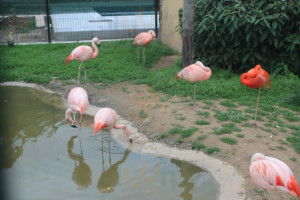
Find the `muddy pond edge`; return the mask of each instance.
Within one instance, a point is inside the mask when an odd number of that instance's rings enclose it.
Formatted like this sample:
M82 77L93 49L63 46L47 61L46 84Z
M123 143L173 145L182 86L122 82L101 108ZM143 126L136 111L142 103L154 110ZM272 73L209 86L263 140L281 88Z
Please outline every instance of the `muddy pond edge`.
M133 127L132 123L118 116L118 122L125 124L129 127L133 139L133 143L131 145L128 141L128 139L124 133L123 135L123 130L119 130L113 129L111 132L112 136L125 147L133 151L146 154L150 154L163 157L167 157L177 159L184 161L189 162L211 173L220 186L219 200L244 200L246 197L245 184L245 180L238 172L234 167L223 161L210 157L202 152L193 150L182 150L172 147L172 148L164 144L155 142L150 142L146 136L142 133L138 132L137 128ZM34 83L14 82L7 82L3 83L0 83L0 86L11 86L28 87L38 89L50 93L54 93L60 95L64 103L63 107L67 108L67 100L60 94L54 91L48 89L43 86ZM100 108L93 105L89 105L85 112L86 115L94 116L99 109Z

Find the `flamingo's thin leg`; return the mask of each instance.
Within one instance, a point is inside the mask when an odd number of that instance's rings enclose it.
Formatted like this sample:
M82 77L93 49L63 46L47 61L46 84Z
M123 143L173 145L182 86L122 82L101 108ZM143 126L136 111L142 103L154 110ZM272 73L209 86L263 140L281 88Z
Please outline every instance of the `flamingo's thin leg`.
M261 89L260 87L257 101L256 107L255 120L255 121L252 125L252 127L257 127L256 120L258 108L260 95L261 91Z
M80 84L79 80L80 76L80 69L83 63L83 61L82 61L78 69L78 79L77 86L81 85Z

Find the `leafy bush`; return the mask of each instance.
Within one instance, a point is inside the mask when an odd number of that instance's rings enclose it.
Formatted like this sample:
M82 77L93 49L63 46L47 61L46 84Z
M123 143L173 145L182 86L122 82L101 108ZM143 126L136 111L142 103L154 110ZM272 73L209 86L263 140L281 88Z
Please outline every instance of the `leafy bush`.
M253 67L257 64L261 64L267 70L274 73L284 72L285 73L292 72L300 74L300 1L294 0L277 1L273 0L266 1L260 0L255 1L251 0L244 1L236 0L228 1L230 0L195 0L195 57L208 65L213 65L222 68L233 70L245 71ZM179 12L179 18L182 19L182 9Z

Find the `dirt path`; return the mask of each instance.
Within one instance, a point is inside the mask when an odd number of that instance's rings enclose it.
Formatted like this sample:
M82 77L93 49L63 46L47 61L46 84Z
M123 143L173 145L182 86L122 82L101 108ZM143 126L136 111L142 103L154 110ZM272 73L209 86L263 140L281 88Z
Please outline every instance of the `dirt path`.
M170 97L160 93L153 92L149 86L145 85L133 85L126 83L120 83L104 89L98 84L84 86L89 93L90 104L100 107L110 107L115 109L121 117L133 123L139 132L144 134L150 142L160 143L165 144L170 147L174 147L184 150L192 150L192 141L198 141L204 144L208 147L220 147L220 152L210 156L232 165L245 180L243 187L245 187L246 193L239 195L248 200L259 200L263 199L262 193L255 186L250 179L248 169L251 156L256 152L260 152L266 155L276 157L288 164L293 171L298 181L300 180L300 169L299 167L300 157L290 145L283 145L287 142L285 139L291 132L281 132L275 128L270 128L275 135L259 128L252 128L248 125L252 122L248 121L236 124L241 131L223 135L212 134L214 131L220 129L224 123L218 121L215 115L217 111L224 113L228 111L228 107L220 105L220 101L215 101L207 102L197 101L198 106L194 109L191 105L191 99L182 97ZM199 128L192 136L182 139L177 135L170 135L167 131L179 125L186 129L193 127ZM75 85L65 85L60 81L54 81L46 87L62 94L63 97L67 97L68 93ZM268 195L271 200L294 199L291 195L280 192L273 192ZM229 136L239 141L234 145L230 145L221 141L220 137ZM209 125L198 125L194 122L202 120L209 121ZM163 63L171 63L176 61L173 56L168 62L168 58L164 58ZM169 65L157 64L153 70ZM168 137L161 139L157 138L162 134L168 135ZM239 106L238 110L244 111L247 107ZM242 134L244 137L236 137L236 134ZM265 122L257 122L260 127ZM205 138L202 141L198 140L199 137ZM297 121L294 125L299 125ZM282 117L281 120L286 121ZM228 182L229 186L232 183Z

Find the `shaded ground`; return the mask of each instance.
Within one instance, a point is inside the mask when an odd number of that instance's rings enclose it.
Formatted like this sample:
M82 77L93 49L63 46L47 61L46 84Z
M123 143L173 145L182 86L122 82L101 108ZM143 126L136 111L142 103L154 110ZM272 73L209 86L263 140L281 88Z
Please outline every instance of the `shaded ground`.
M0 43L7 43L7 37L9 32L12 32L12 35L14 39L15 43L17 43L21 41L22 43L41 42L47 42L48 40L48 32L46 28L47 27L36 27L36 22L34 17L25 17L9 16L11 17L0 18ZM53 31L51 28L51 35L53 35Z
M221 105L222 101L197 101L197 107L193 108L191 104L191 98L172 96L166 96L165 94L153 92L149 86L145 85L133 85L126 83L122 83L106 88L102 88L100 84L96 84L83 86L88 92L91 104L101 107L105 106L114 108L122 117L132 122L137 129L148 137L150 141L154 141L164 143L172 147L176 147L180 149L192 149L192 142L201 142L207 147L219 147L221 152L210 155L234 166L245 179L246 199L259 200L263 199L262 193L250 180L248 171L250 158L254 153L259 152L269 156L273 156L280 159L289 165L295 175L297 180L300 181L300 169L299 167L300 157L285 139L293 131L289 129L284 130L277 126L265 127L266 116L260 116L264 121L258 121L258 128L253 128L249 125L254 121L248 118L244 122L242 114L246 112L247 107L239 106L234 110L243 111L240 113L232 112L228 106ZM46 87L59 92L65 97L67 97L69 90L75 87L76 81L72 85L59 81L54 81ZM196 132L189 137L183 138L178 134L169 134L168 132L173 128L181 126L182 130L194 127L198 128ZM294 199L291 195L280 192L273 192L268 195L271 200ZM215 134L223 128L225 124L235 124L238 129L230 133L222 135ZM155 66L153 70L163 67L167 67L166 62L170 66L175 62L176 58L174 56L165 58ZM232 145L222 142L220 138L228 136L235 139L237 143ZM290 122L281 116L278 118L287 124L299 126L299 122ZM219 115L224 116L229 114L229 121L220 121ZM209 124L199 125L195 123L202 120L210 123ZM240 122L233 123L232 119L240 119ZM247 113L249 115L254 116L254 113ZM239 137L235 136L239 133ZM165 138L160 135L165 135Z

